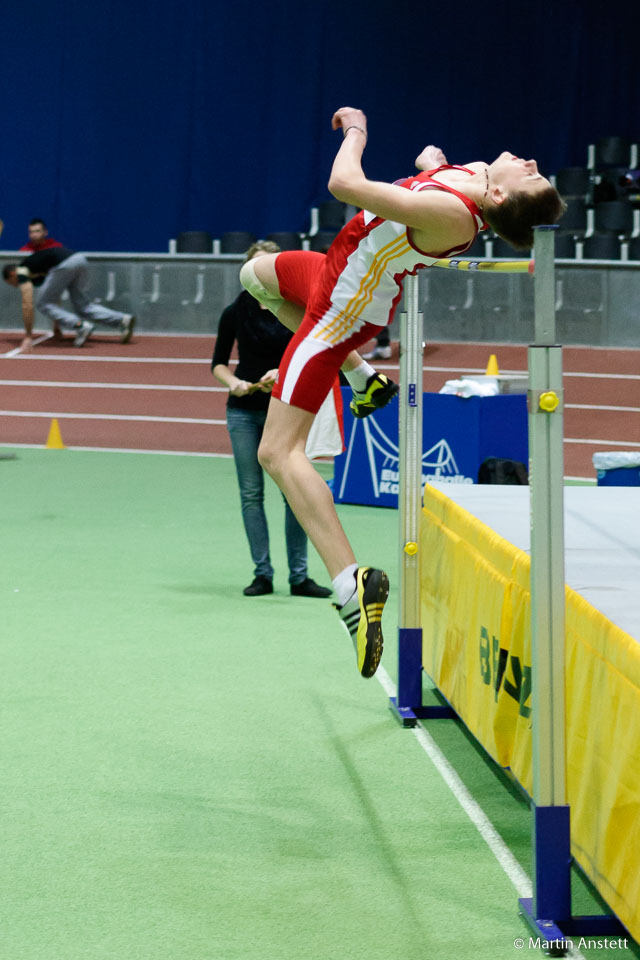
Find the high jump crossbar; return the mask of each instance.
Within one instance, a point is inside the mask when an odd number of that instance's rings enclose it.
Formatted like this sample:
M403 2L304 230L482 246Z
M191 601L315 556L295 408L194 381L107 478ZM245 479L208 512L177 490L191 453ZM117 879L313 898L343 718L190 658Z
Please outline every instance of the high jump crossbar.
M572 935L618 935L625 932L617 919L610 916L572 917L571 900L570 810L566 795L565 702L565 600L562 346L556 343L555 306L554 226L536 227L533 260L512 261L436 260L431 267L473 272L528 273L534 277L534 342L528 349L529 392L528 396L531 551L531 604L533 789L532 793L534 870L533 897L519 900L520 912L537 936L554 944L558 956L570 949ZM449 705L422 706L422 646L419 536L422 498L422 409L423 317L419 310L418 276L409 276L405 285L405 309L401 315L399 466L399 514L400 584L397 695L390 702L404 726L413 726L420 719L456 715Z
M534 274L535 264L535 259L511 261L501 260L491 261L487 260L445 259L436 260L430 264L430 269L434 267L452 270L475 272L506 273L525 273Z

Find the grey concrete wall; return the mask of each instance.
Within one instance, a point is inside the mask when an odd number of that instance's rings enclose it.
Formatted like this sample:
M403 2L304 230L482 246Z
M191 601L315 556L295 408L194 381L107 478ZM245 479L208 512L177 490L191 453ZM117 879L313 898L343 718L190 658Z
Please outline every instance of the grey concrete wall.
M145 255L88 254L92 270L91 292L101 302L138 316L138 330L214 334L222 311L241 290L237 275L242 258L229 256ZM433 341L475 341L529 343L533 334L533 282L527 274L474 274L434 269L420 272L420 299L425 319L425 339ZM640 348L640 262L560 261L556 267L557 329L560 343ZM0 328L20 326L20 296L4 282L0 286ZM0 256L0 266L17 258L4 251ZM42 317L39 326L47 325Z

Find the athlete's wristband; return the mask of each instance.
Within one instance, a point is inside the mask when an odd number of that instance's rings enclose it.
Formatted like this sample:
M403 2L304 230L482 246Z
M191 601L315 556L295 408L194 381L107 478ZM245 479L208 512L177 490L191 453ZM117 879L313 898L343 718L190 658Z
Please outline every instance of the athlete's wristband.
M346 136L346 133L351 129L355 129L362 133L365 137L366 138L367 138L367 134L365 130L361 127L357 125L349 125L343 132L343 136Z

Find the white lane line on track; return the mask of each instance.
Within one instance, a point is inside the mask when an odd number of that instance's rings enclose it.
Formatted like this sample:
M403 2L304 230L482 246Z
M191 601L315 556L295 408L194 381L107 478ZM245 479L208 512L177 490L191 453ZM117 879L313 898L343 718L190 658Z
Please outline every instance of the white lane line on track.
M72 412L60 413L54 411L24 411L0 410L0 417L44 418L81 419L116 421L132 421L157 422L214 425L226 425L226 420L217 419L183 418L175 417L145 416L85 413L76 413ZM564 438L564 443L618 446L640 447L640 442L621 440L582 439Z
M65 448L72 451L87 452L113 453L144 454L191 457L233 459L233 454L201 452L161 450L139 448L113 448L81 446L73 445ZM46 444L10 443L0 443L0 448L22 449L21 448L42 450L46 448Z
M567 403L565 405L565 409L575 409L598 410L606 411L629 412L640 412L640 408L636 407L623 406L588 404L579 404Z
M126 357L111 356L63 355L45 355L21 354L14 359L25 360L46 361L86 362L147 363L188 364L205 364L210 367L211 360L207 359L167 357L163 358L126 356ZM9 358L5 353L0 359Z
M636 374L575 372L564 370L562 376L573 378L628 380L640 380L640 374ZM449 373L482 375L486 374L486 368L475 368L463 365L455 366L441 366L423 365L423 372L436 372ZM520 375L524 377L527 373L527 369L500 369L501 375ZM382 363L376 365L376 370L399 370L399 364L386 364Z
M621 440L583 439L578 438L565 438L563 443L615 446L619 446L640 447L640 442Z
M48 418L90 420L123 421L133 421L211 425L226 425L226 420L171 417L126 415L83 413L60 413L53 411L36 412L30 411L12 411L0 410L0 416L11 417L36 418Z
M137 390L177 391L194 392L213 392L228 393L228 387L176 385L137 384L110 382L56 381L10 380L0 380L0 386L46 387L59 388L75 388Z
M198 364L210 366L210 359L164 357L160 358L152 357L132 357L72 355L45 355L23 354L19 353L14 359L24 360L90 362L99 363L105 362L128 363L190 364ZM596 373L564 371L563 376L575 378L625 380L640 380L640 374ZM446 366L433 366L427 365L423 367L423 372L435 372L465 374L482 374L486 373L486 368L474 368L462 365L454 367ZM399 371L399 364L379 364L375 368L382 371L388 370ZM524 375L528 371L520 370L502 369L502 375ZM0 359L6 359L11 358L9 354L0 355ZM230 364L236 364L237 360L231 360Z
M576 378L626 380L640 380L640 375L632 374L604 373L572 372L566 370L563 374L564 377Z
M22 347L20 346L4 354L0 355L0 358L13 358L22 355ZM44 334L32 341L32 348L52 338L53 334L52 333Z
M219 387L180 385L142 384L107 382L61 381L45 381L0 379L0 386L60 388L74 388L128 390L173 391L217 393L228 393L228 387ZM623 412L640 412L640 407L634 407L591 404L576 404L566 403L564 409L579 409Z
M425 727L419 721L411 731L460 806L477 830L520 897L529 899L533 894L532 882L514 855L448 760ZM375 676L388 697L395 696L397 688L384 668L379 666ZM566 955L574 960L585 960L583 955L575 946L568 950Z

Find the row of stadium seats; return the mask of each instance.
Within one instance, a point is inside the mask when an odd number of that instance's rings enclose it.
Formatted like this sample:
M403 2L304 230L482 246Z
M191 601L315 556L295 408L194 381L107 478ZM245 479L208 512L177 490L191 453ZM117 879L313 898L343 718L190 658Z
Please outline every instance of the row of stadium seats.
M604 137L588 147L586 166L562 168L552 179L568 206L556 235L556 257L571 259L640 260L640 171L638 167L638 145L622 137ZM275 241L282 250L306 249L325 252L354 209L336 200L329 200L310 211L310 226L307 232L282 231L269 233L264 239ZM259 238L249 231L226 232L217 240L205 231L190 231L179 234L169 247L171 253L207 253L241 255ZM514 258L531 255L519 253L501 238L485 234L477 239L469 255L477 257Z
M282 250L296 250L303 249L325 252L352 212L347 205L335 200L330 200L310 210L310 229L304 233L289 231L279 231L270 233L262 239L270 240L278 244ZM258 238L249 231L232 231L223 233L219 239L214 239L207 231L189 231L179 233L175 241L170 241L169 251L173 253L188 253L243 254Z

